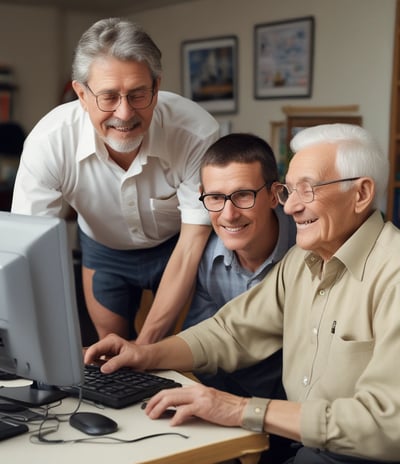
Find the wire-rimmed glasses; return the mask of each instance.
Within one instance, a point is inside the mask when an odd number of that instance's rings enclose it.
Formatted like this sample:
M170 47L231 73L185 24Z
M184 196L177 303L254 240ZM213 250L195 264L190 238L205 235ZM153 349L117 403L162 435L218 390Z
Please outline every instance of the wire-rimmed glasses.
M135 90L125 95L122 95L117 92L112 92L108 91L95 94L89 86L88 84L84 84L96 100L96 104L100 111L107 112L115 112L121 104L122 98L126 98L129 105L133 110L139 110L148 108L151 104L153 100L155 92L155 84L154 81L152 87L143 88Z
M223 210L225 206L226 201L229 200L232 202L235 207L242 209L248 209L252 208L255 204L257 194L265 187L266 187L270 184L266 183L256 190L249 189L239 190L227 195L220 193L214 193L202 194L198 199L203 202L204 207L209 211L214 212L218 212Z
M291 194L296 191L301 201L305 203L311 203L314 199L314 190L315 188L332 184L342 182L352 181L360 179L360 177L354 177L348 178L340 179L312 184L306 181L298 182L295 187L291 188L285 184L275 184L274 188L278 198L279 203L283 205L285 204Z

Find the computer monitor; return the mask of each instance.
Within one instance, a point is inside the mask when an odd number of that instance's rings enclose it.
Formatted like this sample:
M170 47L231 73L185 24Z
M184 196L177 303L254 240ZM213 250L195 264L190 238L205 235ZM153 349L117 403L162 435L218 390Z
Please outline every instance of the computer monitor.
M51 403L65 396L59 389L48 388L43 386L71 386L83 383L83 370L82 349L72 265L72 254L68 245L67 227L64 220L58 218L21 215L0 211L0 369L34 381L31 387L0 388L0 397L33 406Z

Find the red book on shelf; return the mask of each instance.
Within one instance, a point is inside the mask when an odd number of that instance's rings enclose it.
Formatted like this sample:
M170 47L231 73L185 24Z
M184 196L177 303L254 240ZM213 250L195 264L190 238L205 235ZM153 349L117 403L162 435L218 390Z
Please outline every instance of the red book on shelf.
M11 92L7 90L0 90L0 122L6 122L10 120L11 116Z

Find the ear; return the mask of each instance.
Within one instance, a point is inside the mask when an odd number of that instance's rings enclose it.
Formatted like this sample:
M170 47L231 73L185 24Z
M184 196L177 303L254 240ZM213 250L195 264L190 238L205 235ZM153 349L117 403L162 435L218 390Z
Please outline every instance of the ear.
M72 82L72 86L80 101L82 107L86 112L87 110L87 100L86 102L87 95L85 87L80 83L75 80Z
M270 188L271 202L271 206L272 208L276 208L277 207L279 203L278 198L276 192L276 186L280 183L278 182L273 182L273 183Z
M160 89L161 77L158 77L155 81L154 87L154 91L156 94L159 90Z
M160 89L160 85L161 79L159 76L155 81L154 88L154 95L152 105L154 106L157 104L158 100L158 93Z
M363 177L356 181L357 188L356 192L355 213L362 213L369 209L374 200L375 196L375 183L373 179L369 177Z

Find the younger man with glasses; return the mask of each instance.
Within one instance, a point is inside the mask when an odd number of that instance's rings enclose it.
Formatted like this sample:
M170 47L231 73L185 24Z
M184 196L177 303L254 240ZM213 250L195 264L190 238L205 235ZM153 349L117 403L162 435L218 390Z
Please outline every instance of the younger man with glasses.
M400 232L392 223L383 221L379 206L384 198L387 183L388 159L370 135L361 127L344 124L334 124L307 128L297 133L290 144L294 153L286 177L287 195L281 197L285 212L294 218L297 228L296 243L260 284L229 302L214 316L183 332L158 343L141 347L111 336L88 349L84 361L92 362L103 354L114 355L102 368L103 372L110 372L124 365L136 368L215 371L219 367L229 371L257 363L283 346L283 383L289 400L236 396L200 385L164 391L154 396L147 404L146 413L152 418L158 418L166 408L175 405L177 410L170 425L178 425L195 415L217 424L273 433L298 441L300 445L293 464L376 464L382 462L400 462L400 375L398 367L400 348Z
M188 298L195 279L199 261L211 229L207 213L198 201L199 165L205 150L218 138L218 123L196 103L169 92L160 91L161 71L161 52L149 36L137 25L114 18L98 21L83 34L76 50L73 66L73 87L80 100L59 106L42 119L27 138L16 180L12 209L15 213L62 216L64 201L77 211L83 266L83 280L86 303L100 339L111 331L127 338L135 338L133 322L143 288L159 290L137 342L146 343L164 338Z
M212 316L226 303L263 280L272 268L295 242L296 231L294 222L289 216L285 215L272 188L278 180L276 160L271 147L263 140L255 135L239 133L234 133L221 138L208 149L201 163L201 194L200 199L209 213L214 232L210 236L199 267L196 287L191 306L184 324L184 329ZM265 396L277 399L286 399L282 384L282 350L280 349L256 365L228 373L221 369L214 375L195 373L202 383L237 395L248 396ZM293 453L289 443L281 438L274 436L271 440L271 446L265 457L277 464Z

